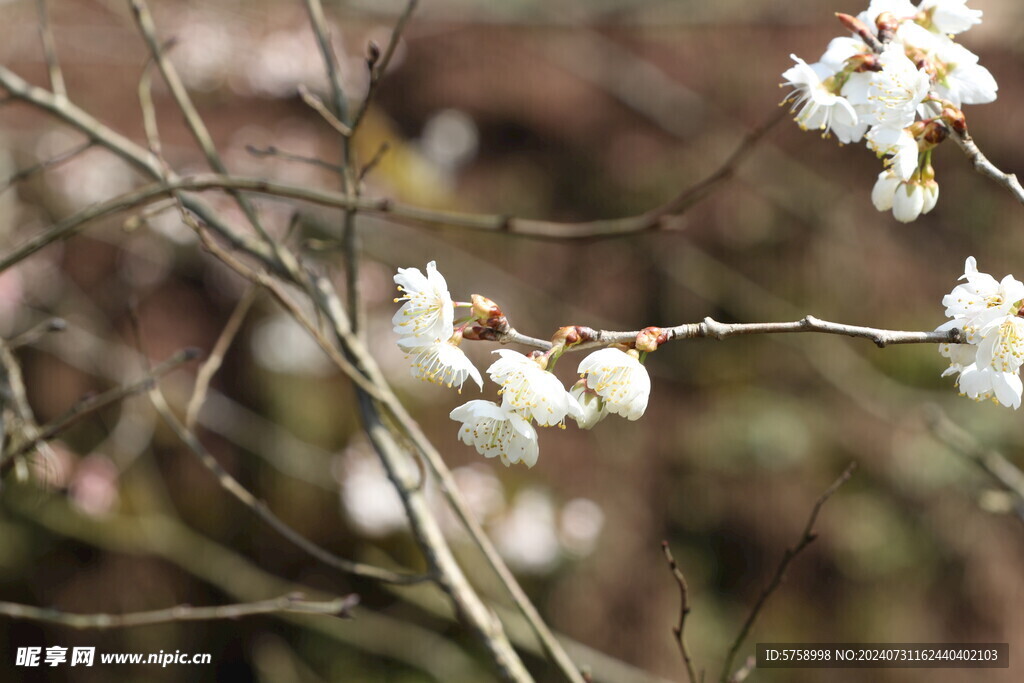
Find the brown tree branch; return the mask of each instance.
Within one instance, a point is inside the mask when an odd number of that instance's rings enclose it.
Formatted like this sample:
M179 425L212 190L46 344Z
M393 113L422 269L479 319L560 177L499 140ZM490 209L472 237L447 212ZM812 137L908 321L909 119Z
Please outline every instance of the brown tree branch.
M814 527L821 508L852 475L857 463L851 462L837 480L825 490L815 503L800 538L795 546L787 548L771 580L763 590L732 644L725 658L720 679L721 683L731 683L737 679L732 672L733 662L761 611L769 598L779 587L785 578L789 565L803 550L817 538Z
M685 622L691 610L688 597L688 587L685 577L672 554L668 542L663 540L662 545L663 553L679 588L680 596L680 607L678 623L671 629L676 641L686 669L689 683L698 683L694 665L684 635Z
M256 602L207 607L194 607L186 604L165 609L125 614L87 614L69 613L50 608L44 608L8 602L0 602L0 615L15 619L48 623L79 630L87 629L100 630L134 627L168 623L233 619L254 615L288 613L320 614L350 618L352 608L359 603L358 595L353 594L327 601L309 601L300 593L292 593L278 598Z

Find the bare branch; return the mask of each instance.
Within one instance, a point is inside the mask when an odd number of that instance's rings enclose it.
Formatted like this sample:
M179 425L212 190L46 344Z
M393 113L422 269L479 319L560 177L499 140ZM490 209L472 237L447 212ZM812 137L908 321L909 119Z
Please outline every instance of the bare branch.
M84 614L68 613L52 609L0 601L0 615L16 619L47 623L80 630L87 629L102 630L181 622L233 619L254 615L284 613L320 614L351 618L350 610L359 603L358 595L353 594L328 601L307 601L301 593L294 593L269 600L212 607L196 607L181 605L166 609L117 615L113 614Z
M56 332L61 332L67 329L67 322L61 318L51 318L38 324L13 338L8 342L8 346L12 351L33 344L46 335Z
M852 475L857 463L851 462L837 480L825 490L815 503L799 540L794 547L786 549L782 559L769 583L762 592L733 642L725 658L720 679L721 683L731 683L737 680L735 674L731 674L734 660L768 599L782 583L791 562L809 545L818 537L814 532L814 527L821 508Z
M194 431L197 418L205 399L211 380L221 366L224 356L231 345L244 320L256 298L257 290L254 285L248 288L239 300L237 304L208 357L198 370L194 390L186 408L185 428L190 431Z
M397 21L385 50L378 58L371 57L368 61L368 65L370 78L367 93L363 101L353 116L351 124L352 136L356 132L375 94L378 85L394 54L403 32L413 12L418 4L418 0L408 0L407 6Z
M995 166L980 150L967 130L961 130L952 129L952 138L969 159L977 172L995 181L1006 188L1019 202L1024 203L1024 189L1015 174L1007 174Z
M55 96L66 99L67 93L66 86L61 68L57 57L55 41L49 19L49 14L46 0L37 0L36 4L39 21L39 29L52 90Z
M155 367L142 379L131 384L120 386L105 392L84 398L78 402L67 412L50 423L41 427L37 434L9 452L4 453L0 461L0 474L8 472L15 459L36 448L42 443L52 439L85 417L128 397L151 389L159 378L184 364L198 357L199 353L197 349L184 349Z
M74 158L89 149L95 144L91 139L86 142L76 146L51 158L43 160L22 170L18 171L0 183L0 193L3 193L15 184L24 180L39 172L45 171L58 166Z
M259 148L252 145L247 145L245 150L249 153L259 158L272 157L288 161L302 163L320 167L335 173L339 173L343 172L343 168L319 158L302 156L283 151L274 146L269 146L265 148Z
M666 560L679 588L680 596L680 611L678 623L672 630L685 665L689 682L698 683L694 666L684 635L685 621L691 610L688 598L688 586L684 575L678 565L671 552L668 541L662 541L662 549Z
M313 93L304 85L300 84L297 91L304 103L316 112L334 129L343 136L347 138L352 134L351 129L332 112L330 110L319 97Z
M159 388L153 387L149 393L152 402L157 411L178 437L193 453L204 467L210 471L223 488L295 546L327 565L346 573L383 582L407 585L431 580L435 577L427 575L400 573L338 557L303 537L272 512L264 502L258 499L220 465L193 433L186 429L171 410Z

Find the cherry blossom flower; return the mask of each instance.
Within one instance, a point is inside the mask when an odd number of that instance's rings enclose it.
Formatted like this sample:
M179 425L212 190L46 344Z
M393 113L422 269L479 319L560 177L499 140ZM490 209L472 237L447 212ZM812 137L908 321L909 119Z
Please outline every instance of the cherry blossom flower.
M651 386L649 374L633 352L627 352L612 348L605 348L590 354L580 363L578 371L587 381L587 387L597 393L604 401L608 411L633 421L642 416L647 407Z
M918 106L922 103L931 86L930 75L923 69L919 69L907 56L903 45L896 43L889 43L878 58L882 69L872 75L869 91L869 97L874 103L874 119L878 125L899 130L910 126L915 120Z
M966 8L966 0L922 0L918 9L925 14L927 24L936 31L942 34L955 34L963 32L980 23L983 11Z
M425 381L449 387L457 387L460 394L464 382L471 377L481 390L483 386L481 374L457 344L458 336L453 336L452 339L424 344L421 338L401 338L398 343L412 360L411 369L412 376Z
M944 332L957 327L965 332L966 344L940 344L939 353L950 360L950 366L943 372L943 376L958 374L957 384L963 394L976 400L992 398L1006 407L1020 408L1023 385L1019 373L1024 360L1024 318L1020 317L1024 294L1024 284L1009 275L998 281L989 274L979 272L974 257L970 257L965 261L964 275L960 278L968 282L956 286L943 300L947 316L952 318L937 329Z
M571 388L569 393L580 405L583 416L575 419L579 428L589 430L608 415L608 409L604 399L599 396L596 391L587 388L587 380L581 379Z
M426 277L418 268L399 268L394 280L403 296L395 299L395 302L406 301L393 317L394 332L404 336L418 338L427 343L449 339L453 334L454 307L445 279L437 269L435 261L431 261L426 267L427 273Z
M458 433L458 438L468 445L475 447L478 452L488 458L498 457L505 466L521 462L532 468L536 463L539 453L539 446L536 430L528 421L507 405L498 405L490 401L474 400L452 410L450 414L451 419L464 423Z
M1024 284L1009 274L999 281L989 274L978 271L975 257L971 256L965 260L964 273L960 279L967 282L958 285L942 299L946 316L961 321L962 328L971 343L979 343L978 332L1003 316L1016 314L1024 297Z
M835 73L827 66L821 63L810 65L795 55L790 56L797 64L784 72L782 76L786 81L782 85L793 88L785 101L792 101L792 111L798 111L794 119L802 129L818 129L834 133L840 142L847 143L860 139L866 127L862 125L852 104L840 94L842 84L834 77Z
M910 179L919 166L919 149L917 141L908 129L898 129L881 126L876 126L866 133L867 145L880 156L885 155L890 155L887 165L899 178L905 181Z
M486 370L492 380L502 386L503 403L516 411L524 417L534 419L540 426L550 426L563 423L567 416L577 419L582 418L582 410L574 398L570 396L556 376L542 368L536 361L515 351L501 349L494 352L501 357Z

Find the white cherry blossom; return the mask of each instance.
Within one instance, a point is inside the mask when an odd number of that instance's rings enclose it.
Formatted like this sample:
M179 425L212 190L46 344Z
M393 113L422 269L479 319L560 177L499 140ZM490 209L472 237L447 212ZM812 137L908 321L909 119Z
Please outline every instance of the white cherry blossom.
M642 416L647 407L651 386L649 374L643 364L632 353L613 348L605 348L590 354L580 363L578 371L587 381L587 387L595 392L603 399L609 412L623 416L630 420L635 420Z
M976 337L980 330L999 318L1017 313L1020 303L1024 298L1024 284L1009 274L999 281L989 274L978 271L975 257L971 256L965 260L964 273L960 279L967 282L958 285L942 299L946 316L962 322L962 327L969 341L975 344L979 341Z
M886 163L891 170L904 181L909 180L919 166L919 149L918 142L908 129L899 129L882 126L876 126L866 133L867 145L880 156L885 155L891 156Z
M540 452L536 430L529 422L506 405L500 406L490 401L474 400L452 410L450 414L450 418L463 423L457 437L468 445L472 446L482 455L489 458L498 457L505 466L521 462L532 468L536 463Z
M399 268L394 280L403 296L396 298L395 302L401 301L405 302L393 317L394 332L403 336L419 338L427 342L449 339L453 334L454 306L443 275L437 270L435 261L431 261L426 267L426 277L418 268Z
M874 119L878 125L899 130L910 126L915 120L918 107L928 93L931 86L930 75L923 69L919 69L906 55L902 43L889 43L879 57L882 69L871 76L869 96L874 106Z
M841 86L836 81L834 71L822 63L810 65L795 55L790 56L797 64L783 72L782 76L785 80L783 87L790 86L792 90L785 101L792 101L791 111L796 111L795 120L802 129L817 129L834 133L840 142L847 143L860 139L866 126L861 123L852 104L838 92Z
M980 23L983 12L966 7L966 0L922 0L919 6L919 10L925 13L932 28L936 31L943 34L955 34L963 32Z
M479 371L460 348L452 341L456 338L444 341L435 341L425 345L421 338L401 338L398 343L411 360L411 374L418 379L449 387L457 387L460 394L464 383L470 377L482 390L482 378Z
M502 387L503 404L513 409L526 418L535 420L540 426L551 426L564 423L567 416L577 419L582 418L582 411L578 403L569 394L555 375L545 370L535 361L520 353L505 349L499 349L494 352L501 357L487 369L490 378Z
M579 428L589 430L608 415L607 403L594 390L588 389L586 380L582 379L570 389L570 395L579 403L583 416L575 419Z

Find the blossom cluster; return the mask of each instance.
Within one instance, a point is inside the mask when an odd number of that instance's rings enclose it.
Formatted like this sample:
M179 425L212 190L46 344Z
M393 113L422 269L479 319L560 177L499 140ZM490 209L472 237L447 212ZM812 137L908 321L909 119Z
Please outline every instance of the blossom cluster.
M457 437L486 457L498 457L505 466L521 462L532 468L539 456L539 445L536 427L564 426L567 418L572 418L580 428L589 429L611 413L636 421L646 410L650 389L650 378L638 350L614 347L603 348L585 357L576 369L581 378L568 391L551 370L565 349L584 340L573 326L560 329L547 352L536 351L526 355L506 348L493 351L498 357L486 371L491 380L499 386L500 403L481 399L472 400L454 409L449 416L462 424ZM426 276L418 268L400 268L394 278L401 295L394 302L404 302L393 318L393 331L399 335L398 344L412 361L411 374L419 379L460 389L471 378L482 390L483 384L480 372L459 346L466 338L502 340L498 335L508 329L507 322L493 301L474 294L471 302L453 302L446 282L433 261L426 265ZM470 309L467 317L456 320L456 308Z
M871 0L868 8L858 16L836 15L854 35L834 38L818 61L811 64L792 54L795 65L782 73L783 86L793 89L784 102L791 102L796 122L804 129L821 129L826 137L832 133L842 144L864 141L869 148L885 161L872 192L872 200L878 211L891 211L897 220L908 223L935 207L939 191L931 161L932 151L951 130L966 130L961 107L965 104L985 104L996 99L998 85L989 71L978 63L979 58L952 38L981 22L982 11L966 7L966 0L923 0L916 6L908 0Z
M1023 385L1019 373L1024 356L1024 284L1009 274L1000 280L978 270L974 256L966 260L962 284L958 285L941 300L950 319L937 330L960 329L965 343L940 345L939 352L951 363L942 376L957 374L957 383L962 394L976 400L991 399L1007 407L1020 408Z

